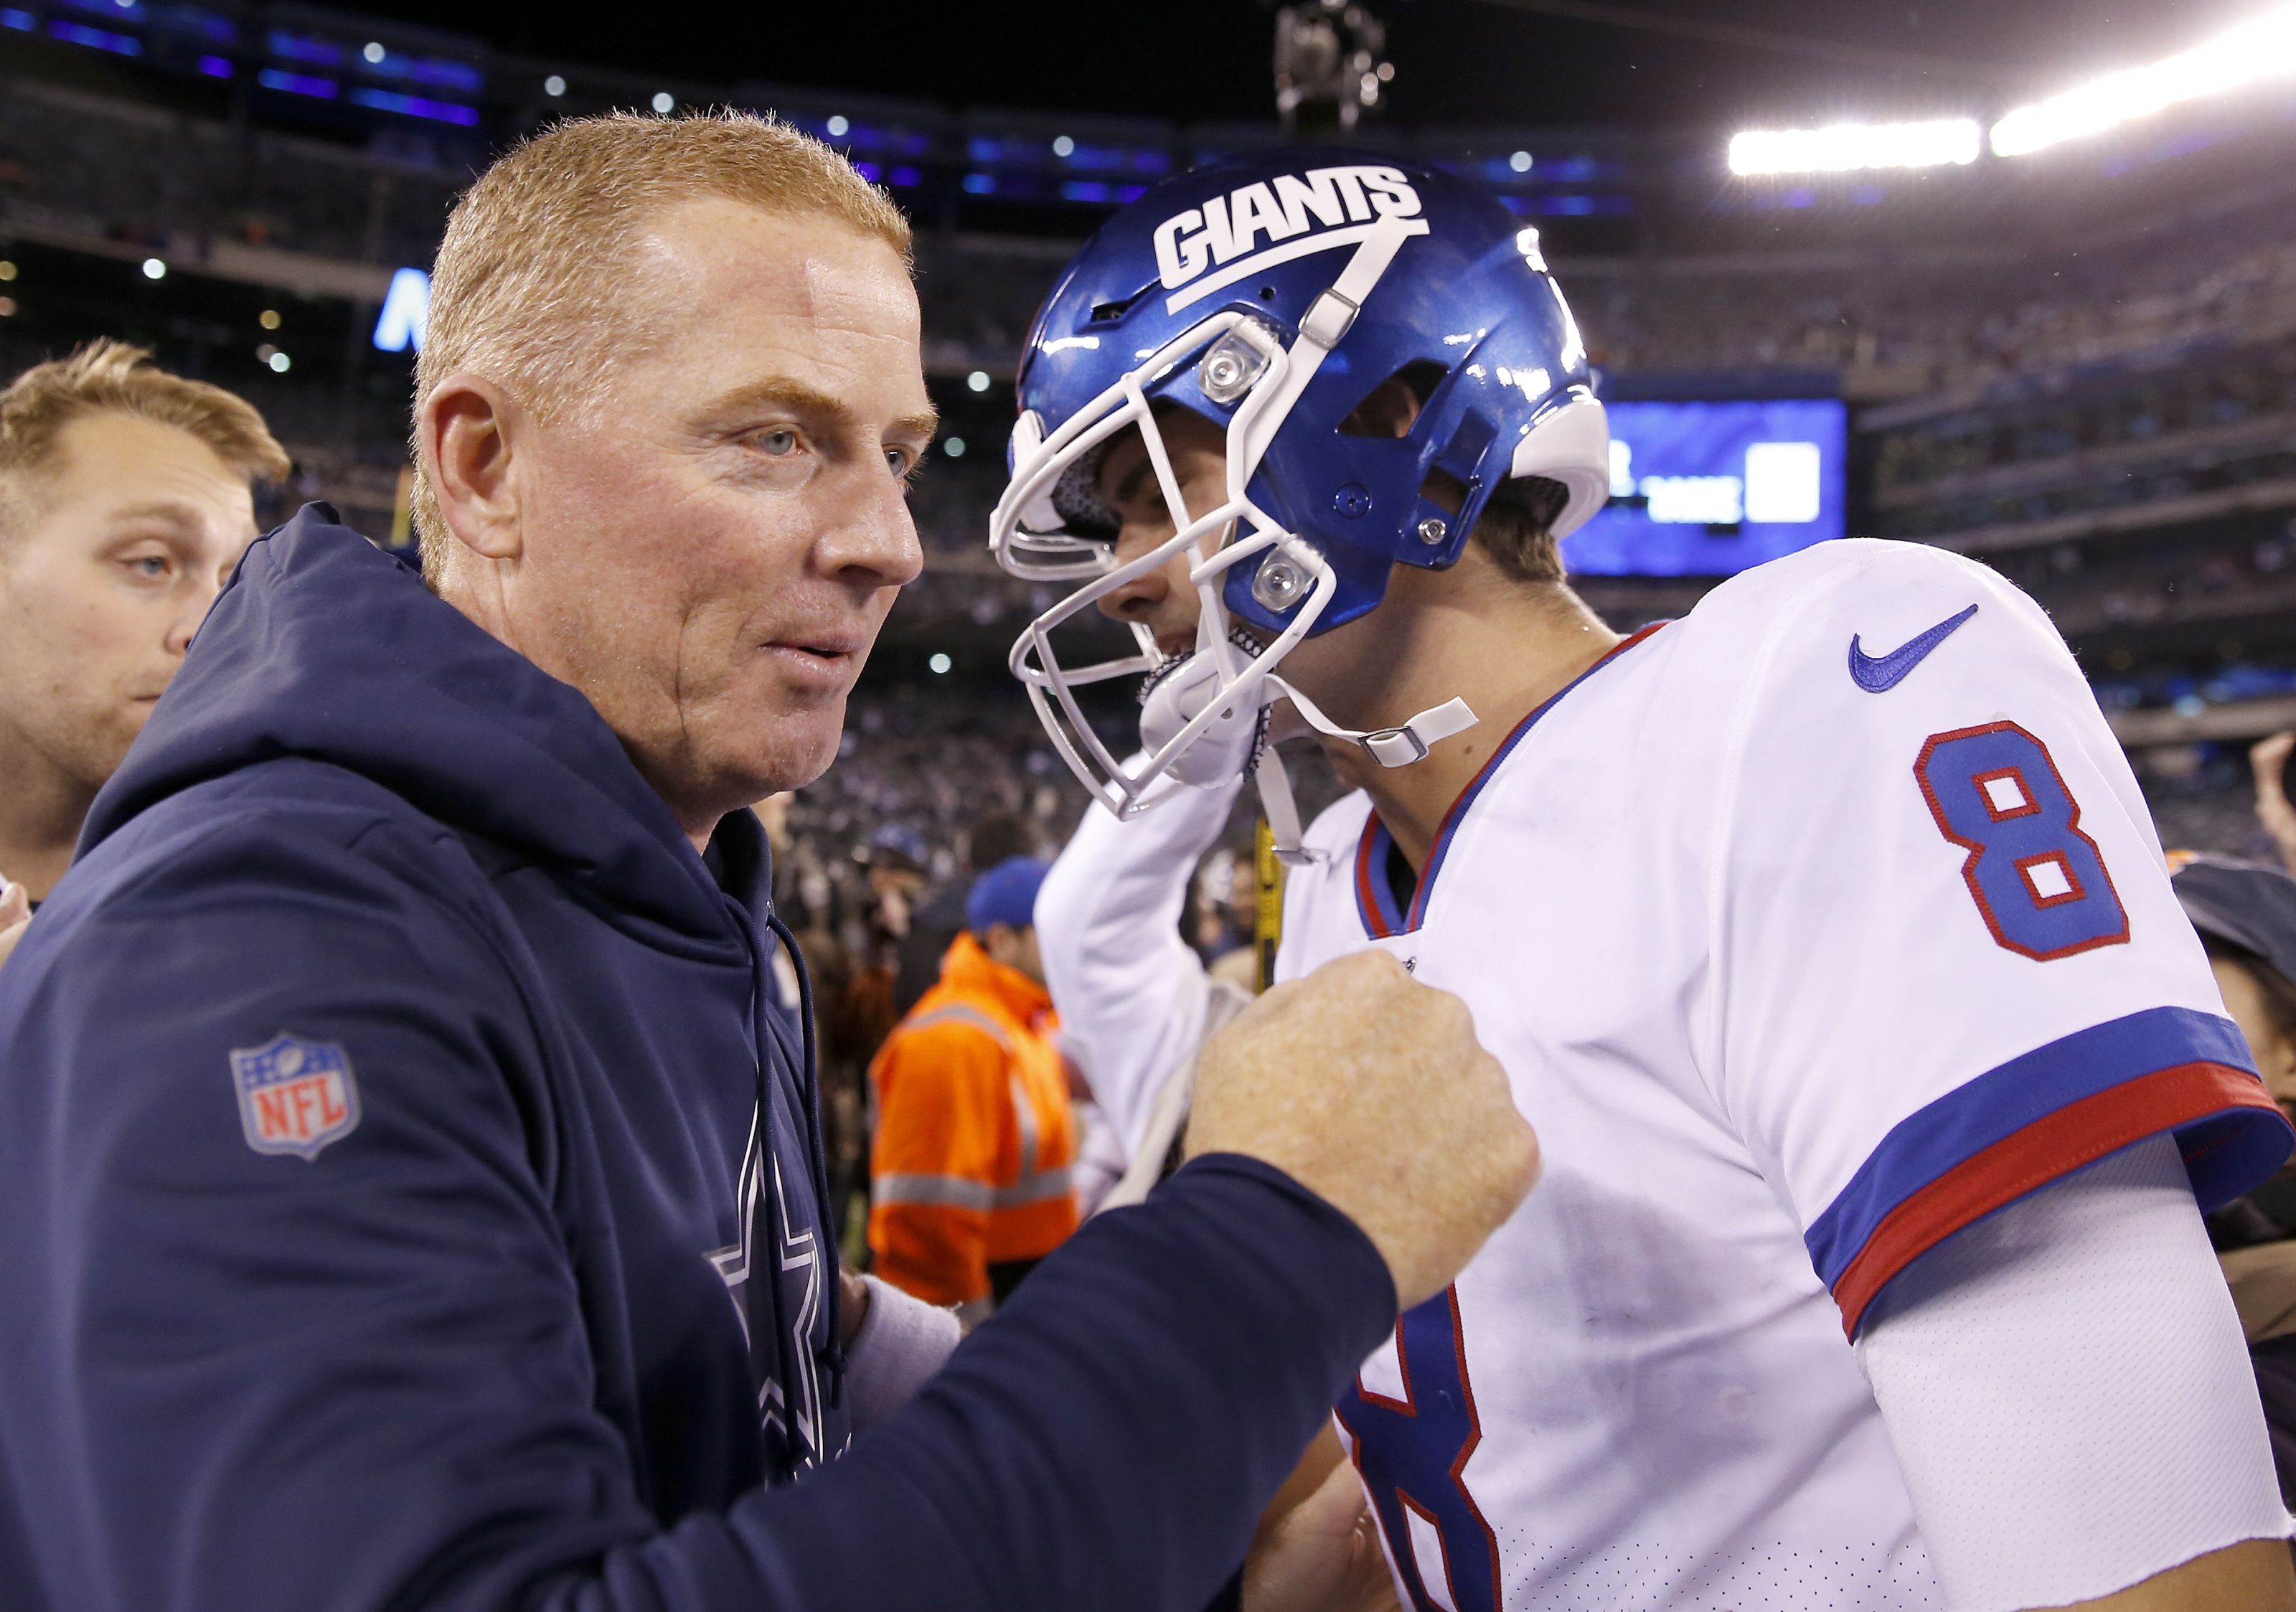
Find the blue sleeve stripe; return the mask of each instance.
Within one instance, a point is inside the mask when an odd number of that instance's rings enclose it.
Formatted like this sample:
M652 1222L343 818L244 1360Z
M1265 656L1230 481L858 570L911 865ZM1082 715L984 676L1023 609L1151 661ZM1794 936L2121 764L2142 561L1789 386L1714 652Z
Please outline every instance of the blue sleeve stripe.
M1896 1125L1805 1234L1813 1264L1821 1279L1833 1287L1889 1215L1911 1198L1974 1156L2062 1109L2127 1082L2178 1065L2209 1062L2255 1075L2247 1045L2235 1025L2220 1016L2177 1007L2158 1007L2093 1026L2008 1060L1930 1103ZM2246 1190L2279 1164L2278 1158L2252 1174L2250 1149L2223 1146L2195 1164L2194 1186L2207 1208ZM2284 1124L2276 1142L2282 1156L2287 1151Z

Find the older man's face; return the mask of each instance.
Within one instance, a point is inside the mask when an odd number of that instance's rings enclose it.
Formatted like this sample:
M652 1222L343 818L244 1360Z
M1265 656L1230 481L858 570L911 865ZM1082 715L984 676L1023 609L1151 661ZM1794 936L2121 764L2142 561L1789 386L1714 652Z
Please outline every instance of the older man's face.
M770 793L811 782L836 756L847 699L899 587L920 574L922 557L905 497L906 479L931 443L934 422L921 370L919 305L899 257L882 241L823 217L775 216L725 200L680 203L657 218L624 272L656 309L644 344L601 364L593 398L533 433L516 470L523 546L515 576L503 582L504 618L515 646L590 697L691 833Z

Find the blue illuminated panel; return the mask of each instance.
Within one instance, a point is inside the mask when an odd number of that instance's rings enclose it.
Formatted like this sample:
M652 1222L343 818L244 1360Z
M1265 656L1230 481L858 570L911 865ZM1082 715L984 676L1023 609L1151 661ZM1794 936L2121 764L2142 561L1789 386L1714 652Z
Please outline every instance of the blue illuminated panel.
M480 119L476 109L465 105L365 86L352 87L348 98L356 104L406 116L426 119L474 127Z
M258 73L258 83L266 88L322 99L336 99L340 86L332 80L324 78L266 68Z
M1611 404L1612 500L1592 521L1564 541L1563 558L1570 571L1591 575L1725 576L1845 534L1847 407L1838 399L1799 400Z
M61 20L53 20L49 22L48 31L52 37L70 43L132 57L141 55L142 42L132 37Z

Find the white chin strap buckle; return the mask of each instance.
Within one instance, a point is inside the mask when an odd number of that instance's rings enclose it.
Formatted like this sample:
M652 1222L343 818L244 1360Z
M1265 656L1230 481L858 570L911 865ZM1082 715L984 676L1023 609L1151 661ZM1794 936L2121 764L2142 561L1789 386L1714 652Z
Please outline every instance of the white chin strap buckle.
M1462 698L1455 698L1445 704L1422 713L1402 726L1366 732L1356 737L1359 744L1384 768L1407 766L1427 757L1433 744L1473 726L1478 719Z
M1374 731L1349 730L1332 722L1309 699L1282 679L1271 676L1268 682L1290 700L1303 719L1318 733L1357 745L1384 768L1400 768L1427 758L1432 746L1476 724L1479 719L1463 698L1456 697L1421 713L1400 725Z

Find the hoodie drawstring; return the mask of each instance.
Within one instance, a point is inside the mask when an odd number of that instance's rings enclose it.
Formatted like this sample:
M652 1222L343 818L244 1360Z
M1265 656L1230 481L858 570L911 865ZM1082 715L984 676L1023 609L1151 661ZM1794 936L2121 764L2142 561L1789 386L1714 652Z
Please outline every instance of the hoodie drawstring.
M802 1041L801 1095L808 1127L808 1144L815 1192L823 1219L824 1258L831 1277L825 1304L828 1330L827 1362L830 1372L830 1405L842 1406L848 1356L841 1333L841 1290L840 1229L829 1222L832 1208L826 1161L824 1128L821 1115L820 1085L812 987L808 970L793 936L777 912L767 910L767 926L787 951L799 983L800 1030Z

